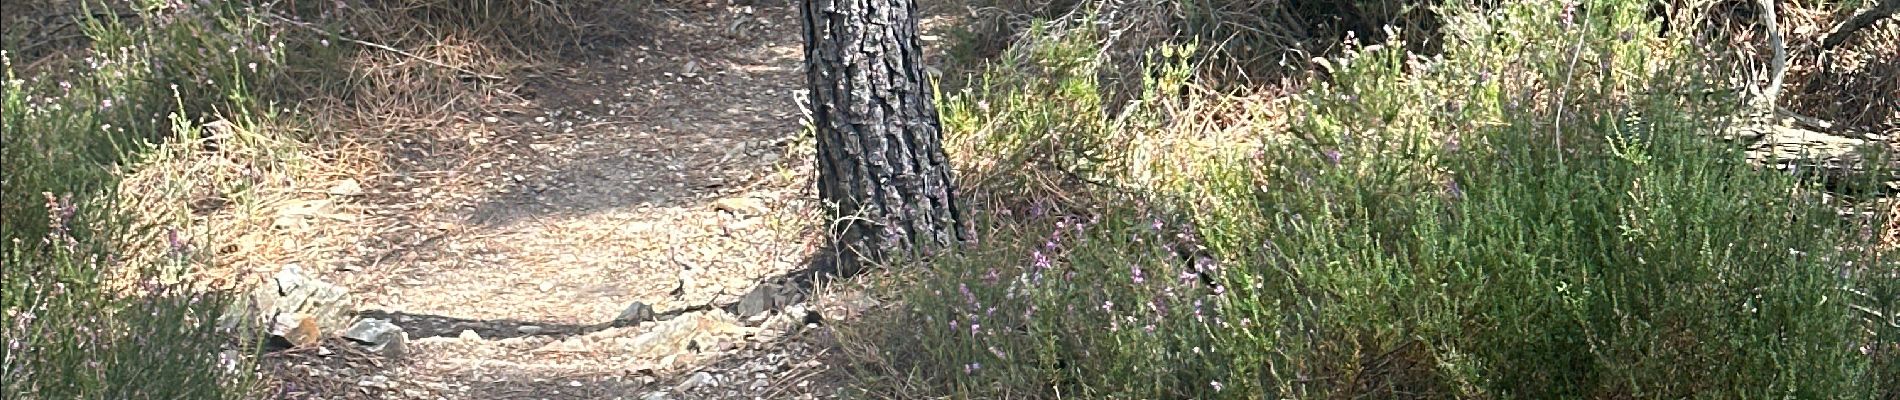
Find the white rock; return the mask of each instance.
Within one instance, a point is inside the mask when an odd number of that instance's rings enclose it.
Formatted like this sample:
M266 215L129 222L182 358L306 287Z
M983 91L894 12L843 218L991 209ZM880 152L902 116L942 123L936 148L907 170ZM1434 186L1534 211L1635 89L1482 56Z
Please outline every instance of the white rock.
M363 194L363 189L359 182L354 179L344 179L331 186L327 191L330 194L338 196L358 196Z
M694 374L679 384L676 389L682 392L687 392L699 387L713 387L717 386L717 380L711 374L702 371Z

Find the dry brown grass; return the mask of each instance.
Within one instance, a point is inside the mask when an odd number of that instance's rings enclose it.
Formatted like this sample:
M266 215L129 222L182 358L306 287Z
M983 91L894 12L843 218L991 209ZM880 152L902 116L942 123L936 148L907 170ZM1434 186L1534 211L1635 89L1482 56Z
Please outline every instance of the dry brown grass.
M119 205L131 213L139 232L121 244L135 265L160 263L175 237L189 249L187 275L223 290L245 285L285 264L312 261L315 254L338 244L321 242L333 230L348 226L330 221L347 221L357 218L326 190L349 174L308 156L303 145L289 138L287 127L242 122L220 121L206 124L197 140L181 140L161 144L138 163L120 169Z

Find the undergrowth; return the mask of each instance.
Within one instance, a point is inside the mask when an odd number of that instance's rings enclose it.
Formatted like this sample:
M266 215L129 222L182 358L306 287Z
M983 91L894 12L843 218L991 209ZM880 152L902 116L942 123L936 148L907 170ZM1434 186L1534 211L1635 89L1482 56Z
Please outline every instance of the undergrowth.
M196 272L205 267L205 249L216 247L194 231L190 217L155 225L149 214L185 209L186 205L143 201L190 186L177 179L139 188L122 185L152 150L179 142L240 152L253 143L227 135L207 139L208 125L239 123L248 127L272 119L254 84L268 81L279 65L281 41L240 2L86 2L72 18L85 34L84 47L18 65L5 56L4 110L0 110L0 167L4 167L0 230L0 296L4 322L4 389L10 398L245 398L251 389L251 362L239 345L250 338L218 330L213 323L228 301L227 293L205 286ZM193 180L200 174L181 169L171 175Z
M1731 145L1712 139L1741 98L1685 95L1722 87L1723 66L1681 32L1661 36L1647 3L1633 1L1538 1L1490 5L1450 2L1437 10L1442 53L1419 53L1401 29L1386 31L1381 45L1347 44L1290 97L1222 95L1202 88L1192 44L1153 50L1138 94L1125 104L1103 99L1102 31L1093 23L1038 24L962 90L942 100L950 151L965 169L966 190L990 205L974 213L986 233L964 251L905 274L901 310L846 334L867 345L852 353L855 388L878 396L941 398L1887 398L1895 395L1900 286L1893 254L1880 255L1866 233L1886 221L1839 217L1843 204L1806 176L1756 167Z

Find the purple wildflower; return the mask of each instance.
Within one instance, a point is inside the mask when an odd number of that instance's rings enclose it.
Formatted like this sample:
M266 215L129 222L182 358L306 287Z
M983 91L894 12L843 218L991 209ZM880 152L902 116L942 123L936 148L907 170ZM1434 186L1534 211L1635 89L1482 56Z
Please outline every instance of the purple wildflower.
M180 252L184 250L185 244L179 234L179 230L175 227L168 227L167 232L167 241L170 249L176 252Z
M1341 160L1341 154L1338 150L1332 149L1324 150L1324 154L1329 164L1334 165L1338 165Z
M1134 283L1143 283L1144 277L1141 268L1137 265L1132 263L1130 264L1131 274L1131 278Z

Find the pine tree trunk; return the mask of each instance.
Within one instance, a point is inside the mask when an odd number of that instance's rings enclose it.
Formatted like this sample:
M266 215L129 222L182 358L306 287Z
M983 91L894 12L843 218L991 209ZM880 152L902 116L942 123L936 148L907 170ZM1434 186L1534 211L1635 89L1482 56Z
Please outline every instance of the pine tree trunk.
M951 169L941 143L940 121L924 71L918 38L914 0L805 0L803 5L806 63L816 137L820 198L830 206L834 222L826 226L838 255L837 274L852 275L867 265L907 260L956 243L961 237L961 216L956 202Z

